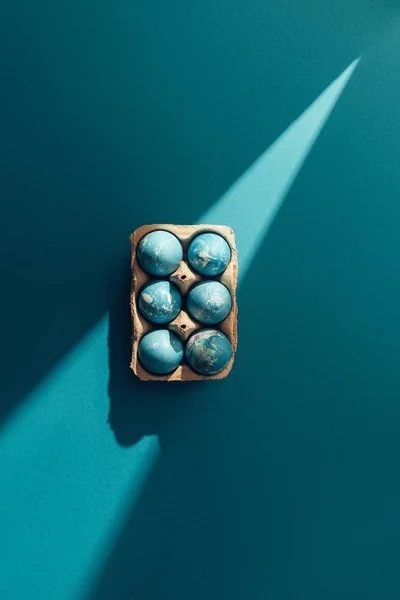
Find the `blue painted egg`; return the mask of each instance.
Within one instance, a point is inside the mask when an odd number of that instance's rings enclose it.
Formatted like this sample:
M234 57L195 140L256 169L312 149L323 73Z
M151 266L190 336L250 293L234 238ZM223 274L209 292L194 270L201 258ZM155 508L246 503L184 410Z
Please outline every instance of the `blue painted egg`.
M231 253L230 246L222 236L214 233L203 233L193 239L189 246L188 253L188 259L190 264L195 271L203 275L210 276L214 276L223 272L226 268L231 258Z
M218 323L227 317L231 309L232 303L230 292L224 285L217 281L211 280L207 280L195 285L190 291L187 298L187 307L189 312L194 319L200 323L211 325Z
M149 321L153 323L162 324L168 323L177 317L181 309L182 302L181 295L177 287L172 283L166 280L155 280L144 286L139 295L138 304L140 313Z
M183 358L183 346L181 340L173 333L164 329L155 330L147 334L141 339L138 349L138 357L143 367L152 374L161 375L167 374L175 370L179 365Z
M137 255L138 261L143 270L154 276L165 276L171 274L176 270L183 258L183 251L181 243L176 236L169 232L164 230L156 230L143 237L138 246Z
M190 366L198 373L209 376L217 374L225 368L231 359L232 353L232 348L229 340L222 332L214 329L202 329L191 336L186 346L185 353L186 358Z

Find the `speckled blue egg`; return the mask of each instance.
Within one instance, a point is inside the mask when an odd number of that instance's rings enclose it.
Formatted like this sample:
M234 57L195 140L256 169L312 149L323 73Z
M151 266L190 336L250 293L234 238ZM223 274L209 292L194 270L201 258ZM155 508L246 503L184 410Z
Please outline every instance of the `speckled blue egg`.
M202 329L191 336L186 346L185 353L186 358L190 366L198 373L209 376L217 374L225 368L231 359L232 353L232 348L229 339L220 331L213 329Z
M189 246L188 253L188 259L190 264L195 271L203 275L210 276L214 276L223 272L226 268L231 258L231 253L230 246L222 236L214 233L203 233L193 239Z
M182 303L181 295L177 287L172 283L166 280L155 280L144 286L139 295L138 304L140 313L149 321L153 323L162 324L168 323L177 317L181 309Z
M187 298L187 307L189 312L194 319L200 323L204 324L211 325L221 322L230 312L232 305L232 301L230 293L226 286L217 281L211 280L207 280L195 285L190 291Z
M143 270L154 276L165 276L171 274L176 270L183 258L183 251L181 243L176 236L169 232L164 230L156 230L143 237L138 246L137 255L138 261Z
M174 333L164 329L155 330L147 334L141 339L138 349L138 356L141 363L144 368L151 373L157 375L165 375L175 370L181 362L184 354L182 342Z

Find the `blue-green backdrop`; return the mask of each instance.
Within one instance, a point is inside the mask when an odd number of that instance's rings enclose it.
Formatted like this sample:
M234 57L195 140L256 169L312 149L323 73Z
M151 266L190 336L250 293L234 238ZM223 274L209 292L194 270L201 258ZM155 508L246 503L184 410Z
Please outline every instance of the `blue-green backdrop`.
M380 0L173 0L169 2L122 0L3 0L0 10L1 294L0 597L5 600L266 600L377 600L398 600L400 547L400 379L399 360L400 316L400 14L395 2ZM129 233L140 224L156 222L194 223L355 58L363 59L297 177L239 289L240 343L234 370L227 380L203 385L142 385L129 371Z

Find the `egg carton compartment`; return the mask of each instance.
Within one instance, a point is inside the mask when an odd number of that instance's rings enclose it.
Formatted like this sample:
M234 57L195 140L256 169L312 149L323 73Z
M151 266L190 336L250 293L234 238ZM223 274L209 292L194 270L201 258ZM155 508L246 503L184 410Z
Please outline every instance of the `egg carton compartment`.
M216 379L221 379L227 376L231 370L237 345L237 304L235 295L237 282L238 264L234 233L230 227L219 225L188 225L155 224L141 226L132 233L130 237L132 248L131 264L132 274L131 297L131 311L133 326L131 370L142 380L167 381L182 381ZM232 349L232 355L226 367L215 375L203 375L193 370L184 357L180 365L173 371L165 375L156 375L146 370L139 360L138 351L139 344L144 335L154 330L163 329L169 330L178 336L184 345L193 334L200 330L209 328L219 330L229 339ZM137 253L140 242L146 235L157 230L163 230L174 234L179 240L183 249L183 258L178 267L172 274L164 277L153 276L144 271L138 260ZM227 287L231 295L232 306L230 311L224 320L214 325L201 324L191 317L186 308L186 299L191 288L196 284L206 280L218 281ZM138 304L139 294L145 285L158 279L164 279L176 285L182 295L182 309L174 320L164 325L156 324L149 321L140 313ZM194 271L188 261L187 253L190 242L196 237L204 233L216 233L223 237L229 245L231 253L230 261L225 269L221 274L212 276L204 276Z

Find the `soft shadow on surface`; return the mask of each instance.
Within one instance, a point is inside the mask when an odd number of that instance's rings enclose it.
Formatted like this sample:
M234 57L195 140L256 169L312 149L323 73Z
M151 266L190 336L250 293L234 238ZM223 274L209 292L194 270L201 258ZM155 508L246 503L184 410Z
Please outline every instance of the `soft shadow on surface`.
M220 551L226 535L231 536L235 530L231 524L230 512L227 507L232 490L226 477L226 464L221 473L221 459L230 461L228 449L222 447L224 435L215 421L217 414L230 409L234 418L240 393L237 387L243 376L243 360L238 362L228 380L206 382L174 383L140 382L127 368L130 358L130 339L129 289L126 285L121 300L110 310L110 332L109 341L110 363L110 410L109 423L119 443L125 446L134 444L145 435L157 434L161 445L161 454L144 488L143 495L118 544L118 551L108 567L94 598L130 598L143 595L147 598L215 597L208 587L217 583L218 594L228 590L219 586L218 580L223 578L225 587L229 582L225 579L230 567L222 555L216 562L214 549L207 546L210 542ZM232 383L238 396L230 396ZM226 540L231 548L235 540ZM225 553L229 559L230 548Z
M379 50L364 59L294 185L239 291L239 347L234 368L228 379L192 387L141 387L131 377L118 375L119 359L111 367L111 425L119 442L127 446L146 433L157 433L162 448L160 457L125 528L113 549L91 597L95 600L176 600L265 599L293 600L306 597L313 600L398 599L398 558L400 483L395 476L400 448L398 341L400 337L398 259L400 255L400 183L394 149L400 146L398 121L399 89L394 73L399 72L398 35L394 35ZM111 347L122 348L123 337L112 332L127 327L117 309L111 322Z
M199 382L192 382L183 385L178 382L146 382L140 381L129 367L131 359L131 342L132 326L129 303L130 299L130 264L127 260L120 284L120 294L110 310L109 317L109 389L110 403L109 424L114 433L119 444L123 446L130 446L138 441L145 435L159 434L172 423L179 419L189 401L187 397L199 387Z
M238 2L165 3L91 2L85 4L66 2L36 4L6 1L1 5L0 38L3 80L0 113L2 136L1 188L3 203L0 238L2 261L0 277L3 284L2 307L1 419L62 358L108 309L118 294L124 260L129 252L128 234L144 222L192 222L211 205L346 65L369 44L391 16L386 3L369 5L337 0L329 4L254 1L251 6Z

